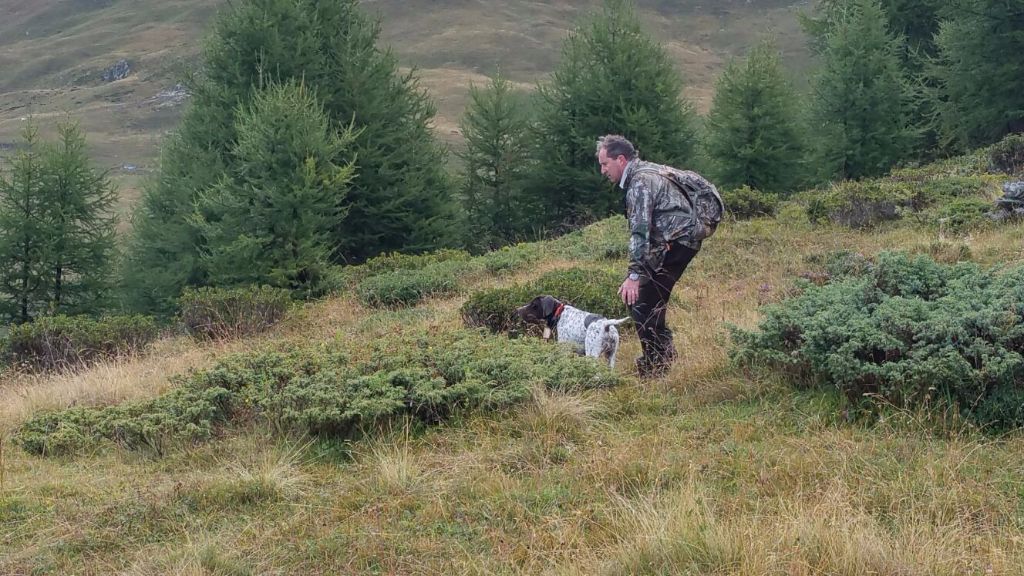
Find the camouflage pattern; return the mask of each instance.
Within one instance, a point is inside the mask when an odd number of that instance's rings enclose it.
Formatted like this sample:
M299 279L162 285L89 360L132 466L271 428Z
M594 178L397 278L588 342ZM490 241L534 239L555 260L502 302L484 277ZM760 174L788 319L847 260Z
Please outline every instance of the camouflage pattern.
M629 272L644 275L645 266L654 271L660 267L669 244L676 241L695 250L700 250L701 240L697 238L701 233L699 221L693 213L691 205L679 189L660 173L664 166L636 159L627 166L624 178L626 213L630 230L629 253ZM691 172L697 178L701 177Z

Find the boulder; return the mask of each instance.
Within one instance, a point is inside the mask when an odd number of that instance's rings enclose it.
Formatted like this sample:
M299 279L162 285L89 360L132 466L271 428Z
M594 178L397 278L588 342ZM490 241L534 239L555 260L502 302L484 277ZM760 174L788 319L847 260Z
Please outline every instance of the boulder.
M131 71L130 66L127 60L122 59L104 71L101 77L103 81L110 82L122 79L128 76Z
M1005 182L1002 188L1004 195L996 201L996 209L989 213L990 218L994 220L1005 220L1009 218L1017 218L1024 217L1024 180L1019 181Z

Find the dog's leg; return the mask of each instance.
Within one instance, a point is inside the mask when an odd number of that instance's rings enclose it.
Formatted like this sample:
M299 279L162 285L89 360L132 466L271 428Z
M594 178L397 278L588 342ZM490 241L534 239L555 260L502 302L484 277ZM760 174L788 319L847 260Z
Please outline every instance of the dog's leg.
M552 332L551 328L546 326L545 327L543 333L543 338L546 340L550 339Z

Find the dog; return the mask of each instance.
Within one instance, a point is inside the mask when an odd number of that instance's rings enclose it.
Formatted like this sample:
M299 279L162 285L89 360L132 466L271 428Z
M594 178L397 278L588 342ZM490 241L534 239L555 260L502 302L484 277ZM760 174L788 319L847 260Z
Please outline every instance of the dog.
M563 303L548 294L534 298L530 303L516 309L516 314L527 323L544 324L544 338L549 339L553 328L557 333L557 341L571 343L576 347L577 351L594 358L606 357L610 368L614 368L620 338L616 326L628 321L629 317L614 320L610 320L599 315L586 312Z

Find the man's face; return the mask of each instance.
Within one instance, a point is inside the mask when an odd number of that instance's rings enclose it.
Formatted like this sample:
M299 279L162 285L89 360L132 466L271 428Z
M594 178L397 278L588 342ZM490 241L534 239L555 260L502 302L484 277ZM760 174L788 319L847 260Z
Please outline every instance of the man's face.
M615 158L609 157L605 148L599 150L598 158L601 169L601 173L613 183L618 184L621 179L624 170L629 161L622 154Z

